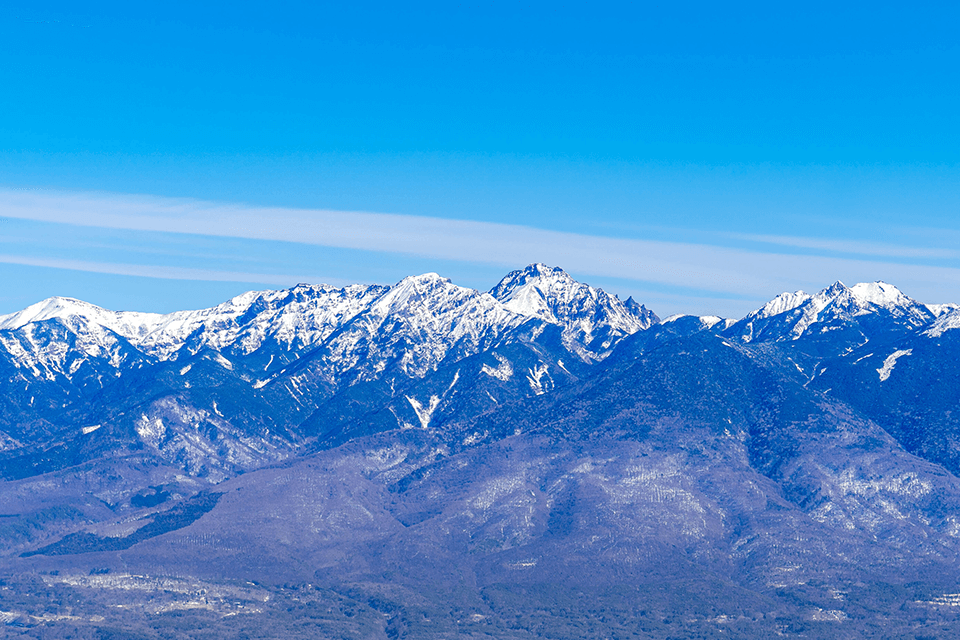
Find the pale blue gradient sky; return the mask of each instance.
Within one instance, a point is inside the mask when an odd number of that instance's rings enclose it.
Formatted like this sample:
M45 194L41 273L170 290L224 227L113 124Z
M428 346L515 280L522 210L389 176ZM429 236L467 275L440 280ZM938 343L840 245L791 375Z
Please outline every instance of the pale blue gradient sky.
M766 4L715 5L485 3L481 6L355 4L351 7L280 2L266 7L242 3L73 6L69 3L7 4L0 11L0 81L0 279L0 312L10 312L50 295L69 295L114 308L164 311L212 305L241 291L306 281L391 283L408 274L434 270L466 286L488 289L507 271L538 259L564 267L576 277L645 303L662 315L685 312L740 316L785 289L817 289L833 282L884 279L924 302L960 301L960 49L955 39L958 11L949 4L903 5L873 3L772 8Z

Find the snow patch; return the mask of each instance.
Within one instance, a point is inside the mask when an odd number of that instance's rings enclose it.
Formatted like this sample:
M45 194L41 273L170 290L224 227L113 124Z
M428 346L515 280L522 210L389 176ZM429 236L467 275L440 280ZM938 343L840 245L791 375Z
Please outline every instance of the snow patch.
M435 395L431 395L429 401L428 406L424 407L417 399L409 396L405 396L416 414L420 423L422 429L428 429L430 421L435 410L439 406L440 398Z
M142 414L135 426L136 431L143 441L147 444L157 448L162 440L166 433L166 429L161 419L150 420L146 414Z
M912 354L912 349L908 349L904 350L897 350L886 358L881 368L876 370L879 375L880 381L885 381L890 377L891 373L894 368L897 361L900 357L906 356Z
M536 395L543 395L547 390L544 385L544 378L549 381L548 367L544 362L531 369L528 369L528 374L527 379L530 386Z
M455 374L455 375L452 381L444 395L445 395L451 391L457 383L459 379L460 373L459 369Z
M219 364L226 369L232 371L233 369L233 363L231 362L220 353L214 353L213 359Z
M483 365L481 372L504 382L510 379L513 374L513 369L511 363L504 357L494 352L493 357L498 361L498 366L493 368L486 364Z

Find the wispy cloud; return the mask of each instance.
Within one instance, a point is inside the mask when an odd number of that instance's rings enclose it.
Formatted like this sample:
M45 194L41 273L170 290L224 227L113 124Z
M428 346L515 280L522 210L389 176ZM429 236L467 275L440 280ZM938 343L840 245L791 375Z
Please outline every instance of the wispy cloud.
M729 234L729 237L747 241L787 247L817 250L843 254L891 258L954 259L960 259L960 251L935 247L921 247L862 241L790 236L747 234Z
M305 276L241 272L181 267L103 262L50 258L43 258L0 254L0 263L108 274L163 279L253 283L280 286L291 286L300 282L324 283L339 286L347 283L334 279Z
M559 265L576 274L623 279L751 298L768 298L783 290L816 289L839 279L849 282L880 279L893 282L915 297L931 302L960 298L960 269L950 266L930 266L883 258L953 257L946 254L886 245L872 245L851 249L850 243L778 236L749 236L754 241L827 250L835 255L799 255L795 253L744 249L707 244L617 238L562 232L515 225L377 213L271 208L152 197L0 190L0 216L106 228L281 241L409 255L514 268L535 261ZM284 280L283 276L210 272L210 278L270 283ZM127 271L141 270L136 275L160 272L158 268L123 265ZM202 270L183 269L192 278L204 277ZM115 266L97 263L104 272L116 273ZM166 268L173 278L176 269Z

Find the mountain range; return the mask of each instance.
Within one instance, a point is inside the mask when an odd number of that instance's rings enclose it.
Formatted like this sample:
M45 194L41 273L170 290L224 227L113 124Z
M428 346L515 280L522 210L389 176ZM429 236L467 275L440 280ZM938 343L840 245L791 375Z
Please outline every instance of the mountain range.
M458 286L433 273L406 278L395 285L314 286L246 293L211 309L161 314L110 311L69 297L45 300L0 320L0 621L10 637L61 638L448 638L770 638L960 638L960 305L922 305L888 283L834 284L815 294L785 292L740 320L691 316L660 318L642 305L578 282L560 269L537 264L512 272L487 293Z

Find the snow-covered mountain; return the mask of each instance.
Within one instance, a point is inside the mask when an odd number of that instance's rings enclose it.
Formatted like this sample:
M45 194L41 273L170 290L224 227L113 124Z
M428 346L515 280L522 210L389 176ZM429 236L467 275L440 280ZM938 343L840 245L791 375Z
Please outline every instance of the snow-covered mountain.
M563 327L563 343L570 350L585 360L599 360L606 354L611 346L624 337L650 327L658 321L656 314L637 303L631 298L624 302L602 290L577 282L561 269L549 267L543 264L533 264L524 269L510 272L490 293L508 309L523 316L537 318Z
M17 345L2 335L55 319L81 338L82 348L94 355L112 347L120 337L149 357L164 360L179 358L213 348L228 358L248 356L262 350L275 356L270 366L276 369L296 358L302 351L323 347L333 377L357 369L365 377L374 376L395 361L410 376L418 376L435 367L451 349L460 357L477 352L527 322L532 328L546 323L561 327L565 346L583 360L601 360L620 338L648 327L658 319L641 305L624 303L601 290L577 282L560 269L534 265L510 274L488 294L458 286L435 274L408 277L393 286L358 285L342 288L302 284L287 290L247 292L213 308L164 314L110 311L72 298L50 298L11 315L0 316L0 339L22 358L49 361L51 346L47 340L31 341L29 329ZM67 348L53 348L62 355Z
M339 637L607 637L956 637L960 631L956 586L960 538L960 309L952 305L921 305L886 283L834 285L816 294L784 293L738 322L711 316L657 317L640 305L577 282L561 270L538 264L510 273L488 293L458 286L433 273L409 277L392 286L298 286L282 291L249 292L210 309L160 315L109 311L73 299L51 299L0 319L0 579L0 619L26 638L34 628L63 637L97 637L108 623L125 632L167 620L228 638L247 619L276 635ZM130 609L150 587L150 610Z
M0 318L0 367L10 383L0 405L0 412L10 426L5 436L21 443L31 430L45 438L70 438L91 425L108 425L101 433L135 434L143 444L194 473L252 467L291 453L298 442L327 433L353 416L388 410L383 428L407 424L425 424L485 410L506 399L538 394L575 379L578 368L603 360L622 339L655 323L657 317L645 308L575 281L560 269L533 265L508 275L489 293L461 287L434 273L408 277L393 286L357 285L343 288L302 284L287 290L247 292L213 308L162 314L111 311L71 298L53 298ZM462 370L463 379L490 380L466 393L452 391ZM498 370L517 369L517 376L489 377L490 363Z
M246 355L260 347L264 341L271 340L288 350L309 347L323 340L345 322L364 310L390 287L356 285L340 289L321 285L299 285L289 290L248 292L212 308L193 311L180 311L169 314L110 311L82 301L69 298L50 298L19 312L0 317L0 331L20 328L26 325L56 318L66 321L76 330L81 331L90 326L99 326L125 338L146 355L162 359L172 358L186 345L191 353L206 348Z
M527 397L544 395L591 376L591 370L629 340L616 359L627 364L658 344L700 333L717 334L779 368L811 385L829 368L833 377L847 370L869 382L882 370L885 390L900 384L902 366L883 358L921 352L928 347L910 341L936 339L960 325L960 312L949 305L924 306L884 282L846 286L839 282L816 294L784 293L737 322L713 316L675 316L662 321L642 305L578 282L561 269L534 263L506 275L489 293L461 287L434 273L408 277L391 286L357 285L342 288L302 284L286 290L248 292L212 308L163 314L112 311L70 298L53 298L0 318L0 374L8 381L0 396L3 448L9 452L37 447L38 460L47 460L42 451L93 433L128 443L130 438L191 473L225 475L290 455L310 441L330 446L361 433L398 428L442 429ZM835 380L831 393L856 393ZM480 433L462 437L476 443L487 437ZM762 345L783 345L777 352Z
M744 342L797 340L802 337L821 336L830 332L848 330L866 338L873 328L912 330L929 324L935 316L928 307L908 297L894 286L883 282L861 283L848 287L839 281L813 295L801 291L781 294L759 309L749 314L725 331L726 335L735 336Z
M960 308L954 308L938 316L936 320L922 333L930 337L937 338L941 336L946 332L951 330L960 329Z

